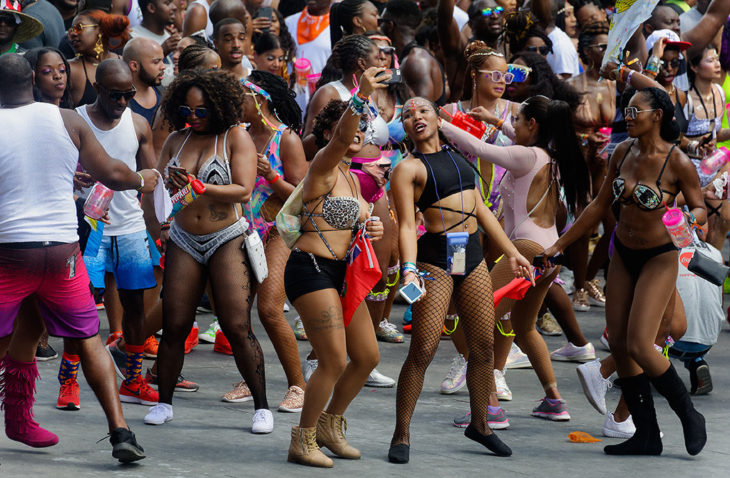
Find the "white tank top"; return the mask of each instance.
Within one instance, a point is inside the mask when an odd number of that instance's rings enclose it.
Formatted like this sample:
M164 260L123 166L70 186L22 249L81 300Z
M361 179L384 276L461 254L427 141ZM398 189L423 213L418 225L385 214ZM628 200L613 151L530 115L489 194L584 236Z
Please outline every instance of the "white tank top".
M93 123L88 114L86 104L75 109L89 125L92 131L109 156L124 162L133 172L137 170L136 156L139 146L134 126L131 109L127 108L124 112L118 124L110 130L101 130ZM136 191L132 190L115 191L109 209L110 224L104 225L103 236L117 236L139 232L146 229L142 210L140 206Z
M389 140L389 133L387 123L380 115L376 108L372 108L371 112L376 116L368 122L368 128L366 132L364 140L365 144L374 144L381 147L387 145ZM341 101L349 101L352 95L342 82L340 79L327 84L336 89Z
M38 102L15 108L0 108L0 122L3 126L3 132L0 136L0 222L0 243L51 241L70 243L78 241L76 212L73 196L73 177L78 161L79 154L67 131L58 108L54 105Z

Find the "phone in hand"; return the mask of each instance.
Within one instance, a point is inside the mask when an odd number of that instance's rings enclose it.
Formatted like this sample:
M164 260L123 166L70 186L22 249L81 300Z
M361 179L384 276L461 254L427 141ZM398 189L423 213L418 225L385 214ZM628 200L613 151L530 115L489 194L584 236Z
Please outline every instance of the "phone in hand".
M268 18L269 20L273 20L273 11L272 7L260 7L257 12L255 18ZM267 28L262 30L262 32L267 33L269 32L269 28Z
M699 145L700 147L705 145L709 143L713 138L713 135L710 133L705 136L700 140Z
M412 304L421 298L424 292L415 282L411 282L405 286L400 288L399 293L403 299L410 304Z
M375 76L375 80L389 72L393 76L388 80L382 83L389 85L394 84L398 84L402 83L402 75L399 68L395 68L391 69L387 69L380 73Z
M187 176L188 172L187 172L186 168L171 166L168 167L168 172L171 177L173 175L172 174L177 172L182 174L183 175Z
M559 254L552 257L548 258L548 263L552 265L562 265L564 261L564 255ZM532 263L534 267L543 268L543 259L545 257L541 254L534 256Z

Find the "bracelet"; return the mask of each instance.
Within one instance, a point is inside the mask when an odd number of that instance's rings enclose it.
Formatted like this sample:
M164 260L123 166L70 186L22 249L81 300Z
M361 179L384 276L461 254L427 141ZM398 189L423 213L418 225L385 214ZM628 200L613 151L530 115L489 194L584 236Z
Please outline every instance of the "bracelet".
M403 265L403 272L404 276L407 272L412 272L418 275L418 270L416 264L412 262L404 262Z
M357 97L365 102L368 102L369 100L370 99L366 96L362 95L358 89L355 96L357 96Z
M652 55L649 59L644 69L648 72L652 73L655 77L658 73L660 68L663 64L662 60L656 56Z
M625 83L630 86L632 85L630 83L632 75L635 73L635 70L631 69L629 69L629 72L626 79Z
M279 180L281 176L277 173L275 177L271 180L266 180L270 185L274 183Z
M135 189L138 191L140 191L143 187L144 189L144 183L145 185L144 179L140 172L136 172L140 179L140 185Z
M365 102L358 98L357 95L353 95L350 100L349 104L349 108L353 113L353 114L357 116L361 116L364 114L365 106Z

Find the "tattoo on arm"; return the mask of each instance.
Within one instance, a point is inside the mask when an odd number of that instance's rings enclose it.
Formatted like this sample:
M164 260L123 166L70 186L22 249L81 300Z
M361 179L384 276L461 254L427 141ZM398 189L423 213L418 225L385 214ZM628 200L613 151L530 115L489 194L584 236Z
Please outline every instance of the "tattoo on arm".
M212 204L209 204L210 216L210 220L213 222L217 222L225 220L228 218L228 214L229 213L216 210L214 204L210 203Z

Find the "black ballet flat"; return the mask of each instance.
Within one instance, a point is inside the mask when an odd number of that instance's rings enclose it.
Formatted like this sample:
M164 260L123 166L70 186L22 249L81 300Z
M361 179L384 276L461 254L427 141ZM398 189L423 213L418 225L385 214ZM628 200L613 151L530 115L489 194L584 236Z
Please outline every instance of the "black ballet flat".
M468 438L473 440L481 444L498 456L503 457L507 457L512 455L512 450L498 438L496 434L492 433L488 435L484 435L477 431L471 423L465 430L464 435Z
M410 446L407 444L394 444L396 445L391 445L388 454L388 458L391 463L404 464L409 462L409 456Z

